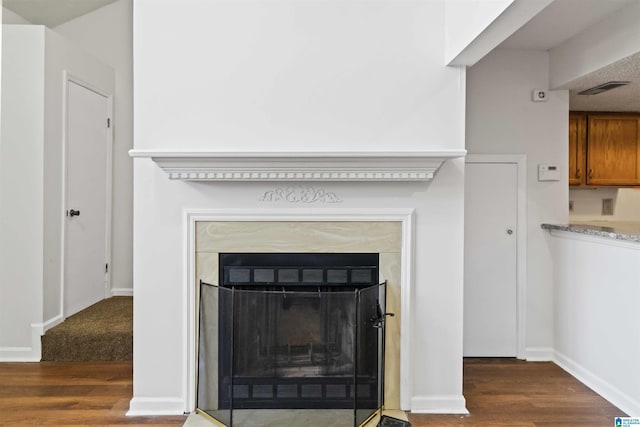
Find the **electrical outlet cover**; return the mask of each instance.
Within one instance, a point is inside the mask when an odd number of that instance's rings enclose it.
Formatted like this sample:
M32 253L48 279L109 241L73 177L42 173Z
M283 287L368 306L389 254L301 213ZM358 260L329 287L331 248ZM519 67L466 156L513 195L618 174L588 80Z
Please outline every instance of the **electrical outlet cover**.
M613 215L614 213L613 199L611 198L604 198L606 199L602 199L602 215Z

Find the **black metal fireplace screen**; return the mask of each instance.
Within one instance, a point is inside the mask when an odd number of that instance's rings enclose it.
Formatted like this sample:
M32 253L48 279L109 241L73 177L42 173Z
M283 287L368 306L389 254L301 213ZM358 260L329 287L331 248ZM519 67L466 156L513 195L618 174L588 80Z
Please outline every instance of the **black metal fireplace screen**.
M360 426L383 406L385 297L386 283L379 283L379 254L219 254L219 286L200 283L199 359L198 364L198 409L226 426L258 425L256 421L246 422L248 412L276 410L293 410L312 409L317 411L328 410L335 414L344 414L344 426Z

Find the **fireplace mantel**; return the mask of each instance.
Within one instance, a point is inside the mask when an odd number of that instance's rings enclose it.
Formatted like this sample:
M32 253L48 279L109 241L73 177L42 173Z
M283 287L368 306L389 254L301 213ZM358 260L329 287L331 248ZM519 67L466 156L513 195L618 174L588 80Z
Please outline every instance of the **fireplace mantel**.
M221 151L155 150L135 149L129 151L130 156L136 158L150 158L173 180L196 181L431 181L437 171L446 160L466 156L466 149L392 152L372 151L346 152L231 152Z

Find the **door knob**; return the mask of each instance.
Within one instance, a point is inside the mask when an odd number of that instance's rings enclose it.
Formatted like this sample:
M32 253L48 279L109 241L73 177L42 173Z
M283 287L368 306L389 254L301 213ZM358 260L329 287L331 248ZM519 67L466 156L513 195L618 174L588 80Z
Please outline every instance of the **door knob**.
M70 211L69 209L68 215L71 217L78 216L80 215L80 211L78 210L71 209Z
M513 230L511 229L507 229L507 234L511 235L513 234Z

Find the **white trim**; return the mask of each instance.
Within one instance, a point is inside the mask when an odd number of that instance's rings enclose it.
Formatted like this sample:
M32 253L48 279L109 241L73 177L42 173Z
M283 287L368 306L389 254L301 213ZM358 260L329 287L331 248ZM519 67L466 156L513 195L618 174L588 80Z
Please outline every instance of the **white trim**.
M606 245L636 250L640 250L640 242L635 242L626 240L617 239L609 237L594 235L567 230L547 229L553 237L569 239L604 245Z
M114 95L110 93L107 97L108 118L107 137L107 141L106 174L106 191L105 242L105 262L107 266L105 273L105 298L111 297L112 277L112 264L111 260L112 240L113 181L113 156L114 134Z
M35 323L30 325L31 329L31 347L0 347L0 362L39 362L41 359L41 337L43 334L44 328L42 323Z
M141 416L176 415L184 415L184 411L185 403L183 399L179 398L159 398L137 397L131 398L129 409L126 414L126 416Z
M546 362L554 360L554 349L550 347L526 347L526 355L525 359L529 362Z
M106 183L106 198L105 257L105 261L110 267L105 274L104 289L104 298L111 296L111 249L112 193L112 175L113 161L112 157L113 147L114 128L113 119L113 94L85 81L66 70L63 70L63 86L62 160L61 193L63 214L61 220L61 236L60 295L60 315L64 321L66 317L65 307L64 305L65 285L66 224L67 218L64 213L67 208L67 170L68 124L68 89L69 81L77 84L107 99L108 116L111 120L111 126L107 128Z
M34 351L33 347L0 347L0 362L39 362L41 358L39 352Z
M132 297L134 293L133 288L112 288L110 293L112 297L115 296L130 296Z
M173 151L163 151L138 149L129 151L130 156L136 158L151 158L171 179L193 181L392 181L430 181L445 160L462 157L466 154L466 150L435 150L410 152L250 152L204 151L185 150Z
M632 417L636 417L640 416L640 401L633 398L620 390L605 380L582 366L568 357L555 350L554 362L560 367L588 387L597 393L602 397L627 414Z
M463 395L436 395L432 396L414 396L411 400L411 412L421 414L469 414L469 412L466 408L466 401Z
M400 405L402 410L409 410L411 406L411 392L413 388L412 347L411 302L413 285L414 231L413 225L415 214L413 209L328 209L318 213L292 209L270 209L266 210L246 209L190 209L184 211L183 232L185 236L183 250L183 269L186 273L183 288L185 306L185 337L183 357L186 363L184 393L186 400L184 409L187 413L195 410L196 366L196 311L195 236L196 222L207 221L260 222L258 221L285 222L302 221L306 222L321 221L391 221L402 223L401 273L401 308L400 365Z
M468 154L465 159L465 163L483 163L516 164L518 180L517 187L517 224L516 228L517 246L517 259L516 257L517 269L516 285L517 291L517 317L516 321L517 325L517 334L516 338L517 346L517 358L522 359L526 359L527 355L526 347L526 324L527 258L526 252L527 248L527 188L526 175L527 167L526 160L526 155L515 155Z
M62 314L59 314L44 322L43 327L43 332L45 332L63 322L64 320Z

